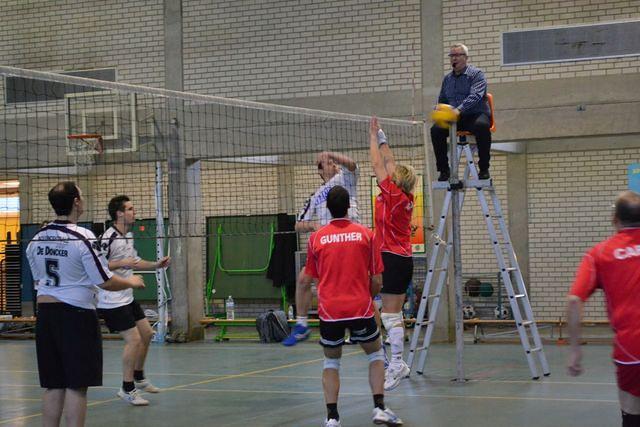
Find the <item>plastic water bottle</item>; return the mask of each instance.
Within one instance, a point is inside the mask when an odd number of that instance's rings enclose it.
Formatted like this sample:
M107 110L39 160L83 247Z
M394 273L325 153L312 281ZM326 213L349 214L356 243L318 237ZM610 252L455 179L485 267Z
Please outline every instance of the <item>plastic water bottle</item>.
M294 318L294 310L292 305L289 305L288 312L287 316L289 320L293 320Z
M229 320L234 320L235 318L235 304L233 299L232 296L229 296L226 301L225 303L226 313L226 319Z

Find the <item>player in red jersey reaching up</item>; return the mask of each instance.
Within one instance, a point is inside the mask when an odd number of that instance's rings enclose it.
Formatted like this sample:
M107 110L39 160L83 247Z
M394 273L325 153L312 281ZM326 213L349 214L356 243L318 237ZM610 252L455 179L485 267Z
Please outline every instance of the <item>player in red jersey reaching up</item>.
M405 299L405 295L413 276L413 265L411 239L411 222L414 204L413 192L417 179L414 169L410 166L397 164L391 151L385 134L379 126L377 118L373 117L370 123L370 155L372 167L377 179L380 192L375 201L375 231L384 266L382 295L382 307L381 320L389 336L392 356L386 373L385 390L389 391L397 387L402 379L409 375L409 368L403 359L404 333L402 309Z

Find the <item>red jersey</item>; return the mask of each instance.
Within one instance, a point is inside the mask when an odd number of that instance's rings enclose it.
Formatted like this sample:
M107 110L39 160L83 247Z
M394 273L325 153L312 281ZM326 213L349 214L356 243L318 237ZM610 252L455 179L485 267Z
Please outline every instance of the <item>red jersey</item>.
M381 246L380 250L384 252L389 252L398 255L407 257L412 255L411 234L411 223L414 198L412 194L406 194L388 177L377 185L382 192L376 197L375 208L375 225L376 237Z
M574 295L585 301L598 287L604 291L606 297L608 314L612 328L615 333L615 339L613 355L614 361L621 364L640 364L640 228L628 228L620 230L617 234L593 247L584 257L578 269L575 281L570 291L570 295Z
M309 239L305 269L307 274L318 279L318 315L324 321L336 321L372 317L374 313L370 284L370 276L379 274L384 270L380 253L374 246L373 232L365 226L355 223L345 218L331 220L328 224L312 234Z

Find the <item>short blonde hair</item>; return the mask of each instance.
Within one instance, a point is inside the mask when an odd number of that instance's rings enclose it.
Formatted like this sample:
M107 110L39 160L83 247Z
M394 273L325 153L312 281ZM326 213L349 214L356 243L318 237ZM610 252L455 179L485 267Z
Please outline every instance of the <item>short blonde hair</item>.
M394 171L392 178L393 182L404 192L408 194L412 194L417 181L417 176L415 170L412 166L408 165L397 164Z

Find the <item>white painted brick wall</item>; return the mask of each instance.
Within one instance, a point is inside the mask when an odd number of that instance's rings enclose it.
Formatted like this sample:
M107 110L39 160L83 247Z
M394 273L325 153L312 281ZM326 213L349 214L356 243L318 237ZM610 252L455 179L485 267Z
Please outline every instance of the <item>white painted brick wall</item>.
M640 149L536 154L528 154L529 238L530 260L530 295L535 313L539 319L556 319L564 314L565 298L573 280L576 269L585 251L596 243L613 234L611 222L611 206L618 192L627 188L627 166L640 158ZM606 319L606 312L602 295L599 291L585 307L585 317L592 319Z
M365 0L343 0L293 2L282 0L259 2L193 0L183 2L185 90L222 96L252 99L275 99L293 97L318 96L411 89L414 75L416 88L420 86L420 2L416 0L375 1Z
M46 71L61 71L116 67L118 81L160 87L164 87L164 39L163 2L147 0L115 0L111 1L91 0L58 1L32 0L27 2L20 0L9 0L2 3L2 24L0 28L0 64Z

